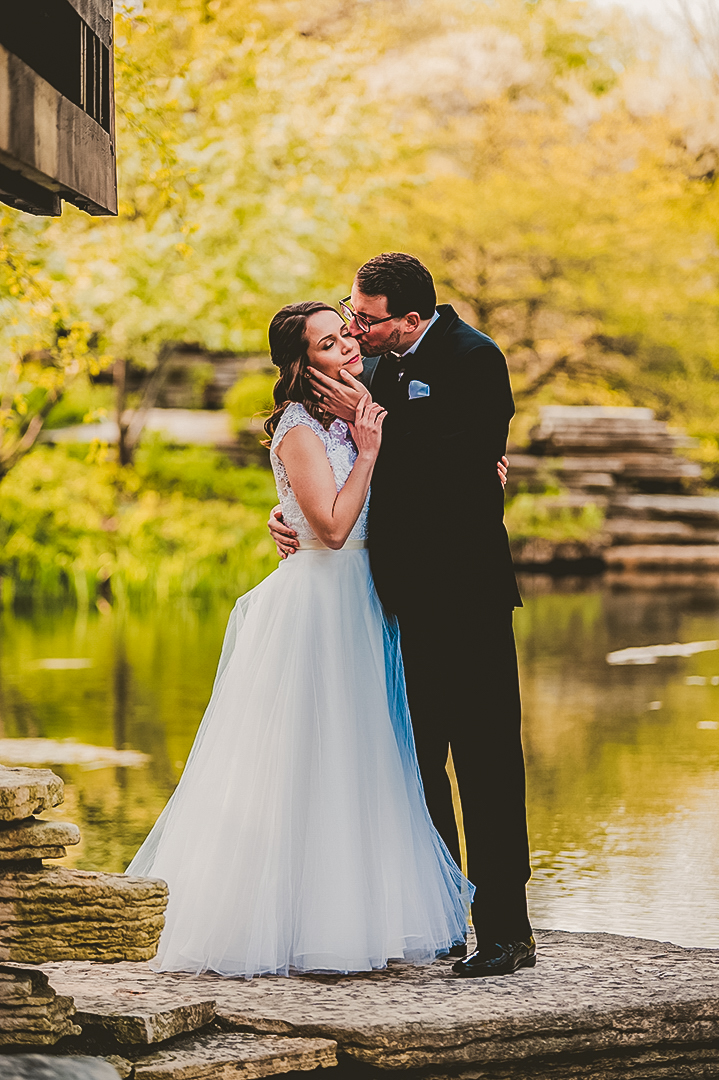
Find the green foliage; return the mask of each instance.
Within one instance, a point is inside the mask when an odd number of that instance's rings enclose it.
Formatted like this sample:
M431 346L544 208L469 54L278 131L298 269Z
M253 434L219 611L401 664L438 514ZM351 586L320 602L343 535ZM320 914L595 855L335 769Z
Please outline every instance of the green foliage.
M222 453L201 447L169 450L159 437L146 437L136 456L135 471L143 487L162 494L180 493L189 498L201 500L219 499L231 502L237 502L265 513L277 501L273 476L269 470L254 465L236 469Z
M558 506L556 496L551 496L521 492L507 502L505 518L508 531L513 541L519 542L533 538L545 539L556 543L568 541L585 542L594 539L601 531L604 521L603 511L594 504L577 507Z
M47 240L48 225L45 221L29 220L27 216L3 206L0 210L0 479L34 446L47 415L65 391L79 375L89 372L96 374L108 360L95 356L89 347L90 328L59 283L63 277L53 266L53 254Z
M272 410L273 402L272 392L277 376L260 372L246 374L236 382L226 395L224 404L233 419L235 430L245 430L250 427L253 420L263 422L265 416Z
M56 429L80 424L84 422L97 421L111 415L114 404L114 389L108 385L94 385L88 378L78 377L51 410L44 424L45 429Z
M275 494L261 469L239 470L225 465L207 452L180 451L180 462L163 461L157 447L145 451L144 472L118 468L113 462L81 460L63 447L41 448L23 460L0 487L0 565L6 601L13 594L34 599L60 599L73 595L79 603L111 602L150 603L184 597L203 602L242 594L275 566L277 558L265 524ZM222 497L207 497L213 477L217 479ZM247 506L234 500L243 493L247 498ZM168 460L176 452L165 451Z

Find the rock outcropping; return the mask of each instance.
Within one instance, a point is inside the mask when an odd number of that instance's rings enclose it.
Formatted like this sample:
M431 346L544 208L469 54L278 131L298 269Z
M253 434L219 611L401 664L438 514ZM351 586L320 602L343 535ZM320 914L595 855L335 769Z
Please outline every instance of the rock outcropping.
M167 887L160 881L113 874L58 868L45 868L39 872L17 870L0 872L0 959L34 963L64 959L111 961L151 959L156 953L167 901Z
M0 1048L11 1046L31 1046L52 1045L65 1035L79 1035L82 1029L73 1023L72 1018L76 1010L71 996L59 996L49 984L48 976L40 970L12 965L0 965Z
M168 891L165 882L116 874L90 872L43 865L43 860L64 858L67 846L79 843L80 830L73 824L42 819L36 815L63 803L63 781L50 770L0 767L0 962L37 963L60 960L141 961L154 957L163 923ZM44 973L12 964L0 967L0 1047L46 1046L82 1031L72 1020L75 1010L72 996L58 996Z

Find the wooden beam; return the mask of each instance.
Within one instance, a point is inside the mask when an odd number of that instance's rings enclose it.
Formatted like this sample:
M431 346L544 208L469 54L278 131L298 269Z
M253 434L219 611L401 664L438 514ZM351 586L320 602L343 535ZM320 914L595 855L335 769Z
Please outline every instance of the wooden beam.
M61 94L20 59L0 45L0 164L11 174L20 174L26 196L30 190L27 184L42 188L94 215L115 215L117 211L117 185L113 137L84 111ZM35 213L49 213L39 203ZM54 213L59 212L59 202L53 201ZM0 192L5 190L0 181Z

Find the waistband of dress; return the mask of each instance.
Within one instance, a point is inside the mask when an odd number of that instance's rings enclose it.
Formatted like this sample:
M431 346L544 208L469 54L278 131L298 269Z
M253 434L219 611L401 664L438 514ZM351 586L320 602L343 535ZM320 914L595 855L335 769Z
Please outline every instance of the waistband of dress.
M363 539L348 539L341 549L331 549L318 540L305 539L301 539L298 551L322 551L334 553L338 551L357 550L366 549L368 546L368 541Z

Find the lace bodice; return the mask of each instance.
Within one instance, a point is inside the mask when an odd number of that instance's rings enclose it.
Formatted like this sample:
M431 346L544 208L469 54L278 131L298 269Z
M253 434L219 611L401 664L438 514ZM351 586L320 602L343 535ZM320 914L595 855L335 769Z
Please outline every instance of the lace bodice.
M286 408L275 431L270 448L270 458L285 523L296 530L299 541L317 538L301 510L290 485L284 465L274 450L290 429L300 424L308 426L322 440L334 477L337 491L343 487L349 476L357 456L357 451L349 434L348 425L342 420L335 420L327 431L312 417L300 403L292 402ZM366 539L369 498L369 494L363 508L349 535L349 539Z

